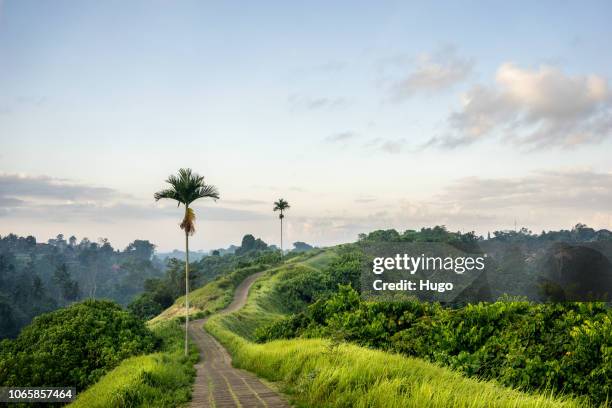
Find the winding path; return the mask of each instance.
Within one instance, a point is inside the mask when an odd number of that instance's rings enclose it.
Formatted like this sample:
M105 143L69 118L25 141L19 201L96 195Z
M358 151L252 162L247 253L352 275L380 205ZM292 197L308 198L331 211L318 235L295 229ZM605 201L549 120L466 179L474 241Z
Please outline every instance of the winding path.
M290 406L282 396L264 384L254 375L246 371L232 367L231 357L222 345L202 328L207 319L200 319L190 322L189 329L190 336L200 350L200 361L195 365L197 372L192 396L191 407L212 407L217 408L234 407L249 408L253 407L286 408ZM228 307L218 313L230 313L243 307L246 301L250 287L264 272L260 272L246 278L236 289L233 301Z

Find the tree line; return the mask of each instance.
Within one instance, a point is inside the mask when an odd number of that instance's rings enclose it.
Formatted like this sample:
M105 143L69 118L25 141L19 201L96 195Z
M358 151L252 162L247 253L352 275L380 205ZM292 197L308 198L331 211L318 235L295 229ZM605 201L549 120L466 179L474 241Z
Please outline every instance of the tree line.
M164 265L154 257L154 245L145 240L136 240L122 250L114 249L106 238L93 242L85 237L79 241L73 235L67 239L61 234L45 243L40 243L32 236L24 237L11 234L0 238L0 338L16 336L21 328L31 321L33 317L83 299L109 299L126 306L133 297L144 289L144 283L147 279L163 276Z

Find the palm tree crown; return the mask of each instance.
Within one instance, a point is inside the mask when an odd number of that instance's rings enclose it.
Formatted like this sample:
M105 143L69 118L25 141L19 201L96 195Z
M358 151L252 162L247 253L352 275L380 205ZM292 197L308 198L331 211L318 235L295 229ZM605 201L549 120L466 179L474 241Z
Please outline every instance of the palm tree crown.
M283 211L286 210L290 208L290 206L288 202L282 198L275 202L274 203L273 211L280 211L279 217L280 221L280 240L281 258L283 255L283 220L284 216Z
M290 206L288 202L282 198L281 197L278 201L274 202L274 206L273 211L280 211L279 217L280 219L284 218L284 216L283 211L290 208Z
M182 203L186 207L185 216L180 226L187 234L192 235L195 231L195 212L188 206L194 201L201 198L208 198L219 199L219 194L217 188L212 185L207 185L204 181L204 177L192 172L190 168L184 169L178 170L178 175L170 175L166 181L172 187L157 192L154 195L155 200L166 199L171 199L177 201L179 207Z

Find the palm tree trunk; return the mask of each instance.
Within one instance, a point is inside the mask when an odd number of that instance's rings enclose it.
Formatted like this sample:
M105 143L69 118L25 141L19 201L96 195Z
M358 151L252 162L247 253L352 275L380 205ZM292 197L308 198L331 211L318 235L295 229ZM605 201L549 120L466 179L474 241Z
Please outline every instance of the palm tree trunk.
M189 315L189 255L189 235L186 231L185 234L186 257L185 264L185 306L186 310L185 329L185 356L189 355L188 354L188 337Z
M283 256L283 218L281 217L280 219L281 223L281 259ZM282 216L282 212L281 215Z

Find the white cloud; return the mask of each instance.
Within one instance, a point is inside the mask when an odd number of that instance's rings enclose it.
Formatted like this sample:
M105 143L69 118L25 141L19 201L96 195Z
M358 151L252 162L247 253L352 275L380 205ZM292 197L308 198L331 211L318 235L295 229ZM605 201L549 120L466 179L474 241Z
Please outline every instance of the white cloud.
M490 179L477 177L470 177L455 181L444 193L437 197L441 203L452 203L467 208L482 210L504 210L511 207L523 207L537 209L545 211L555 208L581 210L586 214L597 211L609 210L612 206L612 173L599 173L588 170L558 170L554 171L539 171L523 177Z
M548 146L558 146L567 147L583 144L600 142L612 135L612 96L606 79L597 75L567 75L555 67L543 66L536 70L522 69L511 63L505 63L498 68L494 86L475 86L462 96L462 108L450 116L449 123L453 133L445 137L432 140L430 144L446 147L454 147L473 143L479 140L498 135L516 144L536 148Z
M149 202L136 199L111 188L92 186L77 183L73 181L45 176L34 176L10 174L0 174L0 217L9 216L14 219L33 220L42 220L54 222L79 222L88 221L108 223L136 220L151 220L175 217L180 218L181 214L176 205L154 204L152 194ZM265 215L259 212L235 209L215 205L200 209L206 219L212 221L249 221L265 219ZM250 205L266 204L262 201L252 200L229 200L227 204Z
M413 69L402 79L393 83L390 89L392 99L396 101L401 101L417 93L436 93L447 89L463 81L471 74L473 66L473 61L469 59L458 56L453 47L448 47L434 54L423 54L419 56L413 64Z
M364 148L378 151L391 154L397 154L403 151L406 146L406 140L402 138L392 139L377 138L373 138L364 144Z
M124 195L115 190L108 188L76 183L72 181L44 176L34 176L15 174L0 174L0 196L5 198L12 197L10 198L32 197L50 199L73 200L91 200L116 198Z
M294 94L289 96L288 102L292 110L306 110L310 111L315 110L332 109L345 108L348 104L347 99L340 97L313 97Z
M359 136L355 133L350 131L344 131L327 136L324 140L325 142L332 143L347 142L353 140Z

